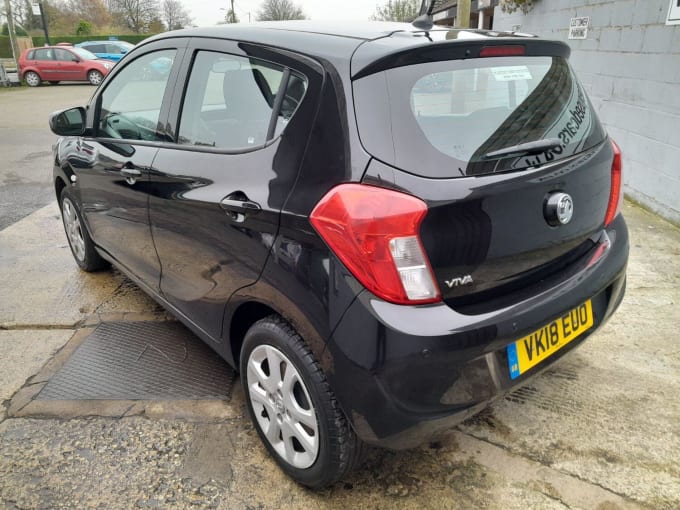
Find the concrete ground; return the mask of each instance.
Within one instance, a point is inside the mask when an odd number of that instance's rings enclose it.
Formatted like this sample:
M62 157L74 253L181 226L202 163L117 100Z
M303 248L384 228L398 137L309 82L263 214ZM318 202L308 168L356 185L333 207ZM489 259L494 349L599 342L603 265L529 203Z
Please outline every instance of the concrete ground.
M676 340L680 316L680 230L630 204L624 205L632 240L627 296L618 312L604 328L551 369L435 442L407 452L370 451L362 466L346 480L321 492L309 492L287 479L267 455L247 417L242 392L238 386L230 400L176 401L35 401L35 395L100 321L167 320L167 315L118 272L92 274L81 273L72 261L55 202L0 230L0 508L116 508L328 509L585 508L608 510L629 508L680 509L680 349ZM0 93L0 130L8 128L4 114L9 93L18 103L17 91ZM49 187L49 158L40 161L38 182ZM47 96L62 94L60 87L46 87L33 91Z

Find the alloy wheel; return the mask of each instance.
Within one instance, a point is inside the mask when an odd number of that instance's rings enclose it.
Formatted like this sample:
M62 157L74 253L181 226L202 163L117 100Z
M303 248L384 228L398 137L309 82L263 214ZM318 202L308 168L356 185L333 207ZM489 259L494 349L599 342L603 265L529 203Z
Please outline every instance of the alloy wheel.
M88 78L89 82L93 85L98 85L102 82L103 77L101 73L93 70L88 73Z
M80 261L84 261L85 257L85 241L83 236L81 224L75 209L75 207L69 198L64 198L62 204L62 215L66 233L68 237L74 256Z
M25 80L28 85L32 87L37 87L40 83L40 78L37 74L33 72L30 72L25 75Z
M300 374L291 361L278 349L270 345L262 344L253 349L247 361L247 383L248 393L258 424L267 440L283 460L298 469L305 469L313 465L319 453L319 426L312 400Z

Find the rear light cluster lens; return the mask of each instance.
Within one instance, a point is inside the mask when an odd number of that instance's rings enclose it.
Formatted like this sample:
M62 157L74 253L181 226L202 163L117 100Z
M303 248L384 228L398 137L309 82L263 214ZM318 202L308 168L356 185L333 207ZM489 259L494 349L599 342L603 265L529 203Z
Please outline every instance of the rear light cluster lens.
M322 198L310 215L311 224L334 253L366 288L380 298L399 304L420 304L440 301L440 294L418 235L420 225L427 212L427 206L423 201L410 195L377 187L359 184L343 184L334 188Z
M622 182L622 155L619 147L612 139L611 142L614 153L614 156L611 171L611 186L609 200L604 222L605 227L609 225L619 213L621 209L623 201Z

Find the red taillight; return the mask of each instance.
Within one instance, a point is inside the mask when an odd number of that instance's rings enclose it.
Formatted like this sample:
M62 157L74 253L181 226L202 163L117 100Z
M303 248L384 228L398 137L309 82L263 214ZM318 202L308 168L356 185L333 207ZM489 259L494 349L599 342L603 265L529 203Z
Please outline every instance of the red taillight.
M503 46L484 46L480 52L479 57L495 57L516 56L520 56L525 55L526 51L525 46L521 45L507 45Z
M611 186L609 200L604 222L605 227L609 225L620 212L623 200L622 185L622 160L620 148L612 139L611 142L614 154L611 171Z
M427 205L418 198L403 193L372 186L357 184L342 184L329 191L315 207L310 216L310 222L334 253L366 288L380 298L399 304L419 304L440 301L440 295L418 235L420 225L427 212Z

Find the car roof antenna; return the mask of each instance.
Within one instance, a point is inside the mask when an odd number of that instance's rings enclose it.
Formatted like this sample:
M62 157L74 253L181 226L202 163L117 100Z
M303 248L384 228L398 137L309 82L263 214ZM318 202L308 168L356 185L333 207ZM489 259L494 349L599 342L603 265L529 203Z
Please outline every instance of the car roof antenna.
M423 0L420 11L422 14L417 17L412 23L413 26L419 29L427 31L433 27L434 23L432 14L436 1L437 0L431 0L428 7L426 12L423 14L423 8L426 4L427 0Z

